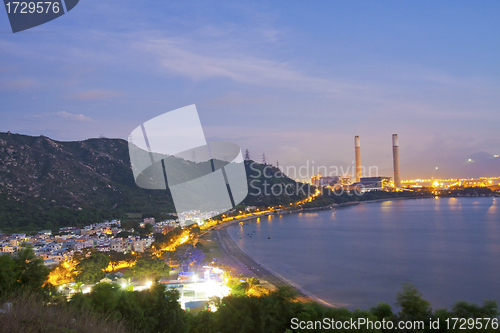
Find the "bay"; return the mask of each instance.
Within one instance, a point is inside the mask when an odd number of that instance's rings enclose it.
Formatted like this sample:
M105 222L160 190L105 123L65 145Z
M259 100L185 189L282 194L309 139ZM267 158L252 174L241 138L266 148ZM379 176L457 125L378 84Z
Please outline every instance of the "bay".
M434 308L451 307L458 299L480 304L483 299L500 300L500 221L499 198L491 197L475 198L447 198L400 200L367 203L325 211L265 217L243 225L234 225L229 228L230 235L244 251L276 272L316 297L332 305L366 309L381 301L394 305L396 295L405 281L413 283Z

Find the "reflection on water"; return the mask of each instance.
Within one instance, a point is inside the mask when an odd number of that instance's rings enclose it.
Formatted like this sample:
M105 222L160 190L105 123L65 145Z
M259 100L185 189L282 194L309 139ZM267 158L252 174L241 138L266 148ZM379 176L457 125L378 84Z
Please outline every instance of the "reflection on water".
M232 226L230 230L231 235L246 251L279 273L327 302L342 306L367 308L381 301L394 304L396 293L405 281L413 282L435 308L450 306L458 299L479 303L486 298L500 300L500 215L497 199L487 198L450 198L402 200L363 204L330 211L269 217L266 223Z
M491 204L488 209L487 213L488 213L493 215L498 214L497 206L497 202L496 198L493 198L493 200Z

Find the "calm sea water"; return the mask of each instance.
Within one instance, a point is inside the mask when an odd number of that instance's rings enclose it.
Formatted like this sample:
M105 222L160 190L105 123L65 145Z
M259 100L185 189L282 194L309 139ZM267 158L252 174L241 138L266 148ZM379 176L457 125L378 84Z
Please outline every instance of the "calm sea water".
M413 282L435 308L449 307L460 299L480 304L484 298L500 300L500 198L452 198L401 200L362 204L333 210L262 218L242 226L236 225L228 228L232 238L250 255L320 299L337 306L368 308L381 301L394 305L396 294L405 281Z

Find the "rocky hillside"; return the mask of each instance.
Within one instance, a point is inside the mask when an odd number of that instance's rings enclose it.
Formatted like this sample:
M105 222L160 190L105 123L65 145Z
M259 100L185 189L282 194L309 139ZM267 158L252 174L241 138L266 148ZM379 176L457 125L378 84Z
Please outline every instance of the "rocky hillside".
M0 229L31 226L48 227L75 223L87 218L100 220L104 216L111 218L121 215L125 212L164 211L173 211L173 205L166 191L151 191L140 189L135 185L130 166L127 141L117 139L92 139L75 142L58 142L44 136L36 137L6 133L0 133ZM70 215L61 218L57 216Z
M43 136L37 137L6 133L0 133L0 228L3 232L19 230L35 230L45 228L56 228L60 226L80 225L118 217L124 217L126 213L163 212L167 213L175 211L169 192L157 190L144 190L135 185L131 169L128 151L128 144L125 140L103 138L72 142L59 142ZM256 174L263 182L254 182L252 187L263 186L264 182L273 183L294 183L293 181L278 174L276 169L268 167L264 173L264 165L254 164L253 169L247 162L247 175ZM304 196L265 196L263 190L261 195L249 195L244 204L261 206L280 203L286 203ZM254 189L252 193L259 192Z

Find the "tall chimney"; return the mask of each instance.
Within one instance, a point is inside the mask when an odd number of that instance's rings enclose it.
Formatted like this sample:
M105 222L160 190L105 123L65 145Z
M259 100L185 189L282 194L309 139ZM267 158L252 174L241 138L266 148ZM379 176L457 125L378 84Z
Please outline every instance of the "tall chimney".
M360 179L362 176L361 160L360 153L360 141L359 136L355 136L355 156L356 170L355 179L356 177L356 182L360 182Z
M393 157L394 177L394 186L397 188L401 188L400 168L399 163L399 153L398 136L397 134L393 134L392 138L393 148Z

